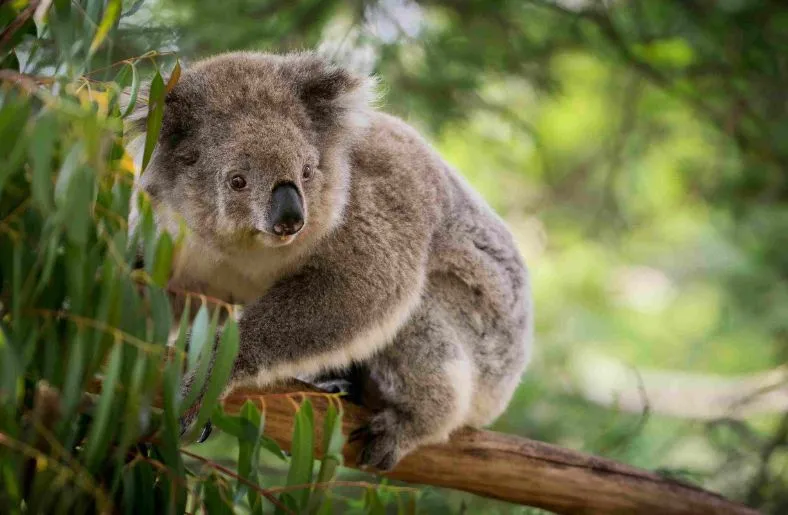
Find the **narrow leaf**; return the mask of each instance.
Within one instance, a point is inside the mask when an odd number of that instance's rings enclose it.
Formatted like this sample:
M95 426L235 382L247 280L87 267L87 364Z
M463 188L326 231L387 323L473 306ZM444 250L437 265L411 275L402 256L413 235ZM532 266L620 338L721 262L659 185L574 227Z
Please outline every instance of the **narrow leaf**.
M118 19L120 15L122 2L121 0L110 0L103 17L98 27L90 46L89 53L92 55L104 41L112 27Z
M225 324L215 357L208 384L197 419L196 427L201 427L208 419L218 402L220 396L227 386L239 348L239 335L238 324L233 318L229 318Z
M91 427L85 452L85 461L89 470L97 471L110 440L114 433L114 428L110 425L112 409L118 407L118 393L116 389L122 368L124 352L124 345L118 342L111 353L108 373L102 385L102 391L97 410Z
M168 81L165 89L165 93L169 93L175 86L178 82L180 78L181 74L181 68L180 61L176 59L176 64Z
M163 115L165 88L163 80L158 70L150 86L149 94L148 115L146 127L146 138L143 156L142 169L144 171L149 162L155 147L161 127Z
M37 120L33 132L29 150L33 166L32 181L32 198L36 206L46 214L53 208L53 186L52 181L53 175L52 160L54 153L56 140L58 135L57 128L57 121L55 115L51 113L46 113Z
M286 483L288 486L301 485L307 485L312 482L313 464L313 413L311 402L307 399L303 403L296 415L292 439L292 455ZM289 496L295 501L300 510L304 510L308 504L310 493L310 488L305 486L302 490L291 492L283 496L283 501Z
M134 63L130 63L128 66L131 68L132 78L131 89L129 95L129 99L128 103L126 107L121 115L121 118L126 118L133 110L136 105L138 95L140 87L140 79L139 74L136 67Z

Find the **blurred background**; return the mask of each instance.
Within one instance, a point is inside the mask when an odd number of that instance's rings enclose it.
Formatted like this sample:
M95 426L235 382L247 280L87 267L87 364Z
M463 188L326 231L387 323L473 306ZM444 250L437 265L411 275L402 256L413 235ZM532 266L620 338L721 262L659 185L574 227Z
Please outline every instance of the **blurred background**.
M537 313L535 358L512 404L494 429L609 457L704 485L770 513L788 513L788 155L788 5L778 0L424 0L270 0L152 0L126 2L114 53L120 59L156 49L175 51L184 63L219 52L242 49L276 51L317 48L340 63L381 78L381 108L412 123L474 185L509 224L532 271ZM432 512L519 513L522 509L453 492L428 491ZM234 454L220 436L201 446L200 453Z

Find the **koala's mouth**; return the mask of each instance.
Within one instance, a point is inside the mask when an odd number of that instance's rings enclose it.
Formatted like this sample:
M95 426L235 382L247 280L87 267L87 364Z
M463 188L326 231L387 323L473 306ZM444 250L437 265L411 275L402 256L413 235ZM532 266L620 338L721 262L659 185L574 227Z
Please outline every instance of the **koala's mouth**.
M279 235L268 233L261 233L261 235L264 239L264 243L268 246L275 247L281 247L289 245L295 241L299 237L300 232L295 234L289 235Z

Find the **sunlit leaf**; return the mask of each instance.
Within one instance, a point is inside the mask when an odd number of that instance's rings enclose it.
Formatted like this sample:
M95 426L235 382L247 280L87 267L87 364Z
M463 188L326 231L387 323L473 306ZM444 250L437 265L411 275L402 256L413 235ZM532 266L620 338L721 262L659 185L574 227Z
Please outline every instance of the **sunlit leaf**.
M180 60L177 60L170 77L168 80L165 90L165 93L169 93L177 84L180 78L181 74L181 69Z
M109 1L101 21L98 26L96 33L90 46L89 53L93 54L103 42L109 33L112 27L119 18L121 12L122 0L109 0Z

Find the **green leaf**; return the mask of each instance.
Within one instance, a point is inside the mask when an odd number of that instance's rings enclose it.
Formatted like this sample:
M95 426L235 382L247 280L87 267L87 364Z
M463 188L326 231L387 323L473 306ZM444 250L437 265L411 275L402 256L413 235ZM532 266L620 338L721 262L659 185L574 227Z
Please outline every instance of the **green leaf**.
M95 186L95 176L83 163L85 148L83 142L78 141L72 147L63 162L55 186L54 197L56 206L59 212L59 219L66 229L66 233L71 241L80 246L86 244L90 217L90 213L93 193Z
M325 498L316 511L316 515L333 515L333 504L329 498Z
M172 318L171 308L169 298L166 292L159 288L149 285L147 289L148 298L150 303L151 333L149 339L152 343L164 346L167 342L169 336Z
M126 63L114 77L113 81L118 88L124 88L128 86L127 83L132 76L132 69L133 65L130 63Z
M130 63L128 66L130 67L132 74L132 78L131 89L129 95L129 99L128 103L126 107L121 115L121 118L125 118L133 111L136 104L141 83L138 71L134 63Z
M279 445L274 440L267 436L263 435L260 440L260 444L261 448L266 450L284 462L287 462L287 458Z
M121 414L124 420L121 429L118 450L119 453L123 453L137 436L146 429L146 425L147 420L142 420L145 415L147 410L142 410L142 402L146 389L146 379L148 375L148 368L151 361L146 354L142 353L133 361L133 370L131 376L131 381L124 385L126 390L126 400L124 412Z
M27 154L24 144L25 131L19 129L25 126L30 110L30 105L28 101L11 96L4 98L0 110L0 193L2 193L6 182L13 176L21 171L20 167L24 158Z
M367 513L371 515L386 515L386 511L385 506L381 500L379 496L377 491L373 488L368 488L365 492L365 501L364 505Z
M164 445L161 451L167 464L174 469L179 476L185 472L181 456L178 450L180 435L180 425L178 419L180 413L179 404L179 397L181 382L181 358L184 348L189 326L190 314L190 307L187 303L182 314L180 323L178 337L174 346L176 359L169 361L166 366L164 373L163 401L164 405ZM177 483L174 487L178 487Z
M119 403L117 387L124 359L124 346L121 342L117 342L111 354L107 374L103 382L102 391L89 435L85 450L85 462L88 469L95 472L99 469L109 442L117 428L111 426L112 410L123 405Z
M214 352L215 343L216 328L218 320L218 311L215 310L210 323L205 330L204 321L200 321L200 325L192 328L192 339L196 336L197 340L196 344L199 348L198 351L192 352L192 346L194 340L190 341L189 346L189 353L187 357L190 365L188 370L193 373L193 379L190 390L181 405L181 409L184 413L192 407L202 392L207 380L210 380L209 376L212 367L211 353ZM207 307L204 302L199 311L205 310L205 317L207 317ZM194 430L200 427L195 425ZM198 319L200 316L200 312L198 312Z
M211 335L208 334L209 328L209 317L207 305L202 304L192 324L188 350L187 363L187 371L194 370L202 353L204 345L209 341Z
M29 150L32 163L32 196L34 204L46 214L53 209L53 185L52 181L53 175L52 161L58 134L58 124L55 114L46 111L36 122L33 131Z
M218 404L219 398L226 388L232 371L239 347L239 332L237 323L231 316L225 323L215 356L209 380L196 421L196 427L202 427Z
M10 69L14 71L19 71L20 64L17 56L15 50L11 50L0 62L0 69Z
M213 475L204 482L204 498L205 512L212 515L233 514L232 506L230 502L231 496L226 484L221 478Z
M0 403L5 403L11 400L13 394L16 390L20 371L19 360L14 350L11 346L5 331L0 325ZM11 401L7 405L12 405Z
M168 232L162 232L158 239L154 261L152 267L152 279L155 284L161 287L165 287L169 279L174 248L172 239Z
M651 64L659 67L674 68L685 68L693 64L696 58L694 49L685 39L679 38L671 38L667 39L655 40L645 44L641 44L634 46L632 50L634 54Z
M410 494L402 492L397 494L398 515L416 515L416 498L415 494Z
M66 370L66 379L63 390L63 413L66 418L70 417L81 398L85 367L88 356L88 342L83 330L78 329L74 340L70 346L70 353Z
M323 441L323 448L324 456L321 462L316 482L319 483L325 483L330 482L335 477L336 471L343 461L342 449L344 444L344 439L341 421L342 417L342 413L335 407L334 403L329 403L324 420ZM316 490L310 503L310 512L317 512L320 507L324 504L325 490L319 489Z
M245 443L254 444L258 437L257 428L247 420L237 415L230 415L225 413L220 406L216 406L211 416L212 423L220 430L238 439L239 443Z
M146 137L142 165L142 172L146 169L155 148L162 122L164 104L165 86L162 77L158 71L157 71L151 84L149 92L148 107L148 115L146 127Z
M299 511L303 511L307 508L310 496L310 489L308 485L312 482L313 466L313 434L314 428L312 403L307 398L296 413L292 441L291 461L286 482L287 486L303 485L303 489L283 494L282 501L286 503L288 498L292 499Z
M109 4L108 4L89 49L89 54L93 55L106 38L109 32L120 16L122 4L122 0L110 0Z
M34 291L34 296L38 296L50 283L59 254L62 233L60 227L53 227L51 232L46 236L46 245L43 250L44 256L44 263Z
M244 429L248 428L245 432L251 432L252 439L239 437L238 472L241 477L256 483L256 465L259 461L260 440L264 429L264 417L252 401L248 399L241 408L239 418ZM241 495L246 492L249 504L253 513L262 513L262 499L258 492L239 480L237 487L237 495Z

